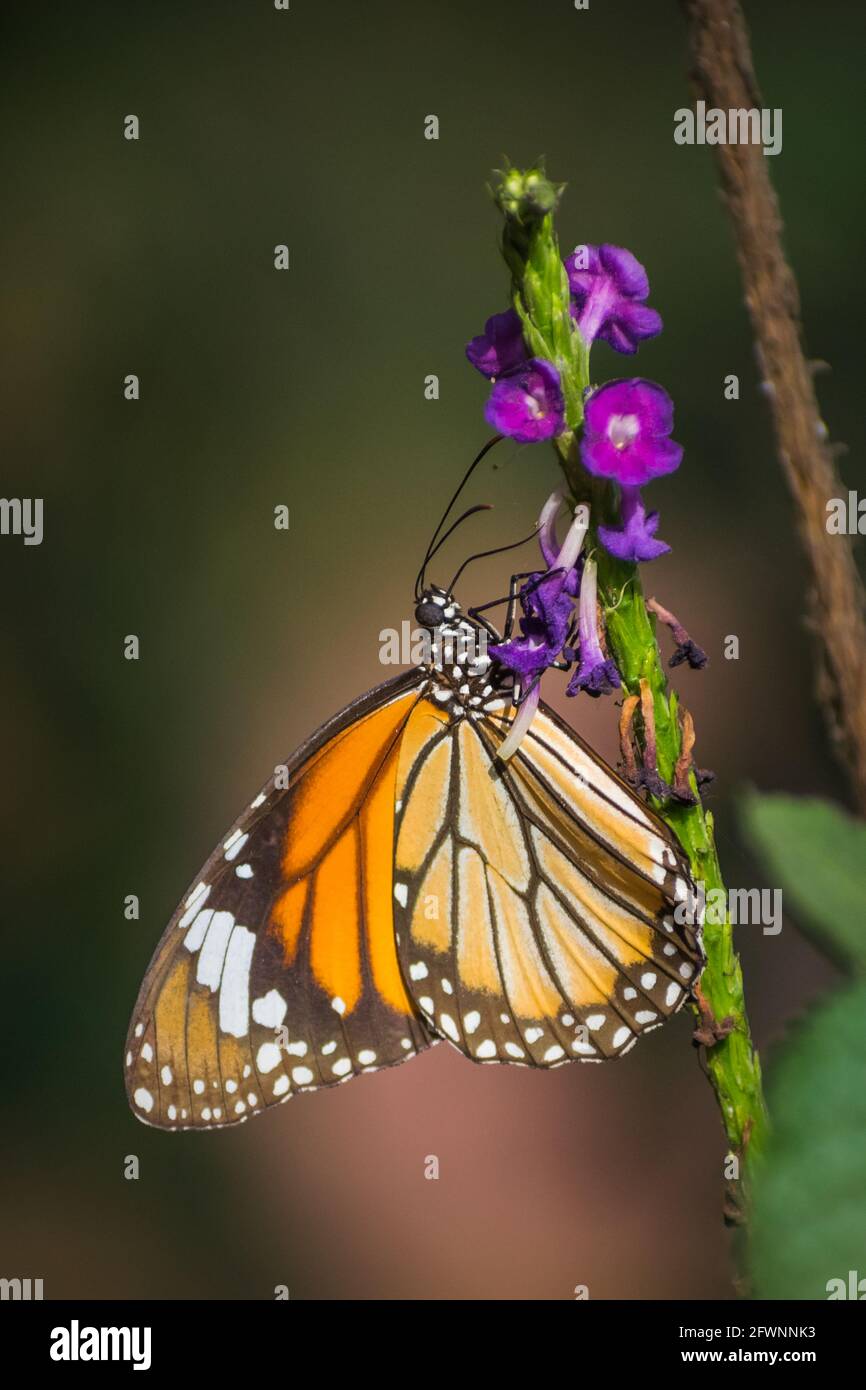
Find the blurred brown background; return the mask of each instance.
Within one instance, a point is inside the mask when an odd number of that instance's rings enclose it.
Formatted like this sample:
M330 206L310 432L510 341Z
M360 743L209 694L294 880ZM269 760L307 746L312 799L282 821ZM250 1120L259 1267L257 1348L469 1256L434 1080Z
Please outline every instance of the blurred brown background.
M5 181L2 255L4 495L45 497L45 538L40 548L0 539L4 623L0 700L5 748L2 1274L44 1278L46 1296L270 1298L277 1283L299 1298L570 1298L581 1283L595 1299L729 1296L729 1237L720 1223L724 1143L682 1016L616 1066L530 1071L474 1067L445 1045L407 1066L293 1103L226 1134L164 1135L141 1127L127 1111L119 1064L128 1015L153 946L193 871L275 763L345 701L382 678L377 634L411 615L411 585L430 532L457 478L485 437L483 382L463 359L463 344L506 299L486 178L503 151L524 164L545 152L551 176L569 181L559 225L564 246L603 239L631 247L645 264L667 331L631 361L598 347L594 375L648 374L674 395L684 467L649 493L675 552L645 573L647 588L677 612L712 656L709 670L674 677L697 722L699 761L719 774L711 795L729 885L762 883L736 828L736 798L743 784L845 795L825 742L802 615L803 571L758 382L729 233L708 150L674 145L673 110L687 103L684 27L676 4L510 0L421 4L294 0L292 5L210 3L10 7L3 82ZM833 363L820 394L834 436L851 444L845 483L857 487L862 433L862 154L858 6L763 0L747 6L765 103L784 108L784 152L772 162L802 291L810 352ZM790 923L777 938L739 931L755 1035L765 1050L832 977ZM456 539L446 563L526 532L557 476L551 452L507 445L472 495L497 504ZM569 701L568 717L612 758L615 705ZM468 604L502 592L508 559L468 571L461 597ZM291 532L273 530L275 504L291 506ZM123 920L125 894L141 895L141 921ZM141 636L141 661L122 659L125 634ZM740 375L741 400L723 400L723 376ZM273 270L273 246L290 246L291 271ZM122 399L128 372L141 376L140 402ZM740 635L740 661L723 660L724 635ZM142 121L137 144L121 137L127 113ZM126 1154L141 1157L140 1181L123 1180ZM441 399L424 400L426 374L440 375ZM428 113L442 122L439 142L422 138ZM423 1179L428 1154L440 1158L440 1181Z

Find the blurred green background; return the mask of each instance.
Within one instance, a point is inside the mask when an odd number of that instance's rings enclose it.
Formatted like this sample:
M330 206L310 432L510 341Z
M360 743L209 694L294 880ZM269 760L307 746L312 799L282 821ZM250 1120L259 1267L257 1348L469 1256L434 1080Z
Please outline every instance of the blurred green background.
M347 1088L307 1097L226 1134L166 1135L142 1128L126 1110L120 1056L129 1013L152 949L191 875L271 767L344 702L379 679L378 632L411 616L411 585L431 529L459 475L486 436L483 381L463 360L463 345L505 301L506 283L485 181L503 152L524 164L544 152L551 176L569 181L559 225L564 246L604 240L630 246L645 264L667 330L633 361L596 349L596 378L641 372L662 382L675 398L684 467L651 490L673 553L646 572L646 583L711 653L708 671L675 675L698 726L698 761L719 774L711 793L725 872L732 887L763 882L736 829L735 802L743 784L845 797L813 696L813 665L803 621L804 573L762 397L728 228L709 150L673 144L673 111L688 102L684 26L676 3L479 0L474 5L295 0L210 4L9 7L3 90L3 495L45 497L44 544L0 539L4 619L0 705L5 743L2 1274L44 1278L46 1297L271 1297L277 1283L301 1298L567 1298L583 1283L593 1298L730 1296L729 1236L720 1223L724 1140L682 1016L614 1068L571 1067L544 1074L472 1066L447 1047ZM819 388L832 434L852 446L841 471L857 487L862 435L862 229L860 8L848 2L747 4L765 104L784 109L784 152L771 162L802 292L809 351L833 364ZM755 1035L766 1050L833 975L789 923L779 937L739 931ZM472 494L497 508L468 525L443 564L525 533L557 477L551 452L507 446ZM616 706L570 701L567 716L612 759ZM460 597L469 604L501 593L508 559L468 571ZM125 374L141 376L141 401L123 400ZM723 400L723 376L740 375L740 401ZM123 919L127 893L141 895L141 921ZM140 662L122 659L127 633L141 637ZM288 534L271 524L277 503L292 508ZM275 244L289 244L291 270L274 271ZM140 1156L140 1181L123 1180L125 1155ZM723 638L740 636L740 661L723 659ZM142 122L137 144L122 138L127 113ZM425 1155L440 1157L440 1181L424 1181ZM440 400L424 400L426 374L440 376ZM429 113L440 117L439 142L422 138Z

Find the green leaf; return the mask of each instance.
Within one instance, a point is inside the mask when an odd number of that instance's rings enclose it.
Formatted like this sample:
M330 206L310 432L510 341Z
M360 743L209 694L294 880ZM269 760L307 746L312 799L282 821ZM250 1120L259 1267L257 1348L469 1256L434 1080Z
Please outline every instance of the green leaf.
M866 1279L866 997L866 983L859 982L814 1011L797 1029L778 1061L770 1069L767 1104L774 1121L768 1149L754 1176L751 1257L754 1292L760 1298L795 1299L829 1298L832 1280Z
M866 826L833 804L822 800L750 793L744 804L743 819L748 838L772 878L783 890L785 905L802 927L843 964L862 970L866 965Z

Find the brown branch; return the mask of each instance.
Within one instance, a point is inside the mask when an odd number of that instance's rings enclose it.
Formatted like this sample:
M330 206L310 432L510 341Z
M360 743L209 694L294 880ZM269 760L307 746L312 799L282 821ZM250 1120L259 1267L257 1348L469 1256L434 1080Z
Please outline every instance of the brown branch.
M827 502L845 496L816 399L812 371L802 348L797 284L783 248L781 215L761 145L729 144L716 146L723 190L732 221L747 304L772 415L780 460L797 510L798 527L810 568L809 623L817 638L819 654L818 696L834 743L847 768L860 812L866 814L866 624L863 586L855 564L850 537L827 533ZM739 0L680 0L689 24L691 78L699 96L711 107L725 110L762 107L746 26Z

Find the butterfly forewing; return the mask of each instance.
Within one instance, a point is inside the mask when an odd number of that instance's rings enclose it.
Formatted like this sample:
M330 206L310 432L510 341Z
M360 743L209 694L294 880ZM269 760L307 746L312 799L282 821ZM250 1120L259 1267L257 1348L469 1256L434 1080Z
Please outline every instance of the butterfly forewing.
M151 963L131 1021L125 1057L127 1089L134 1112L147 1123L171 1128L210 1127L234 1123L299 1091L338 1084L355 1075L406 1060L432 1040L403 983L394 943L392 862L395 789L403 738L418 700L419 671L386 683L322 728L288 764L288 788L267 786L226 836L175 913Z

